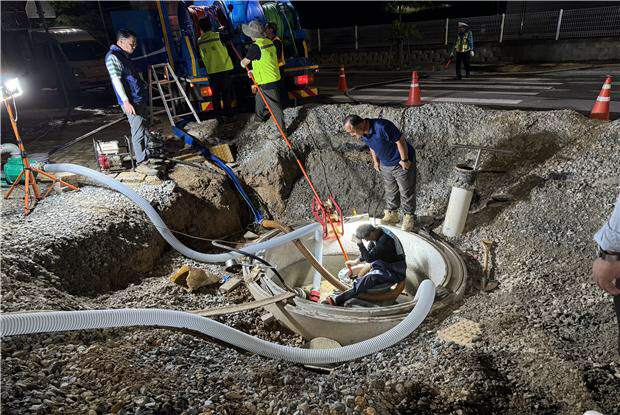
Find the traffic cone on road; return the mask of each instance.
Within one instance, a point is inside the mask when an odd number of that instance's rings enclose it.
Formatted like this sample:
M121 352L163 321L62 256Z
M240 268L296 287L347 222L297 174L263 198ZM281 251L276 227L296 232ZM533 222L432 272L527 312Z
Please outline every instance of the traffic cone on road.
M610 94L612 78L609 74L607 77L597 98L592 109L591 114L591 118L600 120L609 121Z
M420 94L420 89L418 80L418 76L416 70L412 74L412 80L408 97L408 99L405 105L408 106L415 106L424 105L421 101Z
M348 89L348 87L345 73L344 68L344 66L341 66L340 69L339 79L338 84L338 88L340 92L346 93Z

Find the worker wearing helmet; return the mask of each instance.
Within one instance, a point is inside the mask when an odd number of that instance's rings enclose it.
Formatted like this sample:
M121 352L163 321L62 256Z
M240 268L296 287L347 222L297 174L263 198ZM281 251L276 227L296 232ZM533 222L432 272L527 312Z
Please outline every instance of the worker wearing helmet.
M285 131L284 116L281 103L279 83L281 78L278 63L277 51L273 42L267 38L263 25L257 20L253 20L248 24L242 24L242 30L245 35L251 38L255 42L248 49L246 56L241 61L241 66L245 68L251 63L253 77L261 89L280 127ZM255 99L255 120L258 122L264 122L268 119L270 115L261 96L257 93Z
M285 66L284 49L283 44L281 40L277 35L277 26L274 22L269 22L265 27L265 31L268 38L273 42L277 52L279 70L281 79L280 80L280 94L283 108L288 106L288 95L284 81L285 79L283 67Z
M209 84L212 90L212 100L214 113L218 121L224 121L222 114L226 117L230 117L232 113L231 108L231 71L233 67L231 59L226 48L222 43L219 32L214 31L209 18L206 17L199 20L199 26L203 33L198 39L198 45L200 52L206 71L209 76ZM223 100L224 108L222 113L222 102Z
M465 76L469 78L470 72L470 58L474 56L474 51L473 36L467 24L463 22L459 22L457 28L457 38L450 56L452 57L456 52L456 78L462 80L461 65L464 65L465 69Z
M327 297L326 302L331 305L341 306L347 301L373 288L400 283L406 276L406 258L402 244L396 235L387 228L374 226L369 224L363 224L358 227L352 237L353 242L357 244L360 251L360 257L356 260L347 261L347 265L352 267L363 262L370 264L370 271L364 275L355 279L352 288L340 294ZM370 241L367 249L362 240Z

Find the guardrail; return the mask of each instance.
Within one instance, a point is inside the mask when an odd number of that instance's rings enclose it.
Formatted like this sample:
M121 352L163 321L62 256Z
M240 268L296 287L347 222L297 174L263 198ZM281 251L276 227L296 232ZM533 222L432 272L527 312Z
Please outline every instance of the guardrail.
M502 42L514 40L533 40L537 39L554 40L577 38L608 37L620 36L620 6L561 10L518 14L506 14L466 18L433 20L409 23L403 23L403 30L407 35L401 35L405 47L452 45L456 36L456 23L462 21L467 23L474 36L474 42ZM394 26L389 24L382 25L360 26L308 30L311 51L326 52L392 47L396 44L395 40L399 37Z

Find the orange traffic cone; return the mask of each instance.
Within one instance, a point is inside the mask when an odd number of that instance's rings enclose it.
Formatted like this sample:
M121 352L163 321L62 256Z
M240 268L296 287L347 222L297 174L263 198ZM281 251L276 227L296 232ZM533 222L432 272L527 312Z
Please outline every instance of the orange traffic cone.
M418 80L418 76L416 70L412 74L412 82L410 88L408 99L405 105L408 106L415 106L424 105L421 101L420 94L420 89Z
M341 66L340 69L339 79L338 86L339 91L346 93L348 89L348 87L345 73L344 68L344 66Z
M611 86L612 77L608 74L591 112L591 118L600 120L609 121L610 92Z

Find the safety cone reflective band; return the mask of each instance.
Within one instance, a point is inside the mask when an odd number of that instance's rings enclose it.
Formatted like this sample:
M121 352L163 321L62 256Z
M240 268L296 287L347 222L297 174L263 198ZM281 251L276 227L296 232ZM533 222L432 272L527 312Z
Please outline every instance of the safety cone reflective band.
M338 86L339 91L343 92L343 93L347 92L348 88L346 77L344 69L344 66L341 66L340 69L339 79Z
M423 105L421 101L420 94L420 89L418 80L418 76L416 70L412 74L412 80L409 93L408 99L405 106L416 106Z
M591 118L600 120L609 121L610 94L612 78L609 74L604 83L591 112Z

